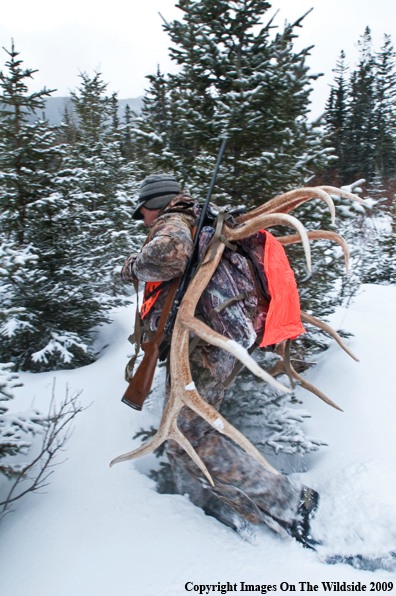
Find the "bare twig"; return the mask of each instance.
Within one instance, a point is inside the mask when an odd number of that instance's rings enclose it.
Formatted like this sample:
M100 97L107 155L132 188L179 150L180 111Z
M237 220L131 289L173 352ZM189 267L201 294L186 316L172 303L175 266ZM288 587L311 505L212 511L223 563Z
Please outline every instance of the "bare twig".
M49 484L47 481L49 477L53 472L52 468L58 464L54 461L59 451L63 451L66 444L71 435L73 430L70 424L77 414L85 409L77 401L82 391L77 391L71 394L68 385L66 388L66 394L64 399L57 408L55 401L55 385L56 379L54 379L51 398L48 415L43 424L44 432L40 451L36 457L27 465L23 469L16 478L5 500L0 503L0 519L10 511L10 505L25 495L29 492L38 492ZM29 482L27 489L20 486L24 482Z

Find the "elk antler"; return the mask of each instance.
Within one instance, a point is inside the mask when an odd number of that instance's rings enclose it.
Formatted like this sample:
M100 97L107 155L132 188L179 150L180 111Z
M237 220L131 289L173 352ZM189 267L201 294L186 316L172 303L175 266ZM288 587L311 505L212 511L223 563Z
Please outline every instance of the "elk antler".
M348 245L346 241L343 237L335 232L320 230L306 232L310 240L317 239L325 239L332 240L337 243L342 247L344 255L346 272L347 276L349 275L349 249ZM301 242L300 236L296 234L286 236L278 237L277 236L277 240L283 245L288 245L296 243Z
M290 368L293 378L299 381L301 386L307 390L314 394L318 397L323 401L329 405L340 411L344 411L331 400L321 391L298 374L290 363ZM285 342L283 342L277 346L276 351L282 358L282 361L276 365L275 364L274 370L275 374L287 373L287 370L285 358ZM276 366L279 364L281 366Z
M274 198L248 213L237 218L238 223L243 223L260 214L267 213L287 213L301 204L313 198L318 198L324 201L330 209L333 226L335 222L335 209L333 200L327 192L319 188L301 188L280 195Z
M156 435L142 446L113 460L110 465L139 457L152 452L167 439L173 439L183 448L196 464L213 487L213 481L207 468L190 443L177 427L177 417L182 407L187 406L206 421L215 429L231 439L254 458L266 469L275 474L279 474L246 437L236 429L200 396L192 379L189 361L189 336L191 332L211 345L217 346L233 355L256 375L281 390L291 393L290 389L280 384L270 375L264 371L242 346L216 332L204 323L195 318L194 314L198 301L220 262L225 246L220 239L214 255L206 255L197 273L190 283L180 306L173 330L170 355L171 391ZM276 198L245 216L241 216L237 220L241 225L233 230L224 225L222 232L228 243L246 238L259 231L277 225L286 225L294 227L297 231L303 244L309 271L311 270L311 260L309 238L303 225L296 218L284 213L271 213L275 208L275 202L282 210L298 199L301 202L315 196L324 200L330 205L333 201L325 199L326 192L321 189L300 189ZM339 408L315 388L313 392L334 407ZM304 386L311 385L292 371Z
M333 226L335 223L335 210L334 203L330 195L330 193L336 196L342 197L362 204L368 206L366 202L356 195L331 186L321 186L319 187L310 187L293 190L280 195L274 198L250 212L237 218L238 223L243 223L254 217L258 214L275 212L278 213L288 213L300 205L309 200L316 198L323 200L328 206L331 214Z
M332 327L316 318L303 311L300 311L301 320L323 330L331 336L339 344L342 349L356 361L359 362L359 360L348 347L340 336Z
M213 260L207 255L200 267L199 274L192 279L180 306L173 331L170 357L171 393L163 414L159 429L154 437L140 448L118 457L112 461L110 465L138 457L152 452L167 439L173 439L184 449L198 466L213 486L213 481L205 465L184 435L177 429L177 418L182 406L188 406L221 433L230 438L252 456L265 468L275 474L279 474L244 435L227 422L222 416L199 395L191 376L188 351L190 330L210 344L220 347L237 358L256 375L283 391L291 393L290 389L280 384L261 368L242 346L216 332L204 323L195 318L194 314L199 298L209 282L220 261L225 245L220 241ZM310 251L309 242L304 226L295 218L287 214L271 215L259 215L241 227L233 229L223 228L224 235L229 242L248 237L260 230L277 225L290 225L296 229L301 236L307 260L307 265L310 271Z

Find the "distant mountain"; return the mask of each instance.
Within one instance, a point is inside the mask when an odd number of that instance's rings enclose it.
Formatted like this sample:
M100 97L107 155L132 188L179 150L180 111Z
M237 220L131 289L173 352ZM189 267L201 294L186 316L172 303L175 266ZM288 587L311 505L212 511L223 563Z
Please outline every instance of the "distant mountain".
M51 125L57 124L61 122L66 106L72 111L72 103L70 97L48 97L46 101L45 109L42 114L32 115L29 116L29 121L34 122L39 117L43 117L48 120ZM128 104L130 108L137 112L141 112L143 96L140 96L135 98L121 99L118 100L119 108L118 113L121 120L123 117L126 105Z

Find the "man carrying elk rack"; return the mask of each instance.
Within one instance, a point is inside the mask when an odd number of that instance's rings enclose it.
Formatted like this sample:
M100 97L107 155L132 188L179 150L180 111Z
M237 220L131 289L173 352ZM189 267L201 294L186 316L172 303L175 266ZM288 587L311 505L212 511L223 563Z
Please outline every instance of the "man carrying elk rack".
M181 189L174 177L166 174L148 176L141 184L138 201L133 217L151 228L141 252L127 258L121 273L124 280L134 283L137 291L139 281L146 282L143 304L135 324L136 355L127 366L126 376L129 386L122 401L139 411L150 389L157 360L167 358L167 399L159 430L154 437L139 448L114 460L110 465L152 452L166 440L166 450L179 494L188 493L192 502L227 525L237 530L244 518L254 524L266 524L276 532L289 534L308 548L314 548L309 523L318 504L319 494L309 487L298 485L272 467L246 437L226 421L218 412L227 389L243 365L264 380L287 392L291 392L262 369L250 355L255 347L275 346L283 361L275 374L284 373L334 407L340 409L319 390L304 380L293 368L290 361L290 340L305 332L300 319L325 330L355 359L338 334L330 327L300 310L296 283L282 245L302 241L310 270L309 239L330 238L342 245L347 263L347 244L337 233L321 231L309 232L288 212L311 198L320 198L329 206L334 221L334 205L329 193L362 202L358 197L332 187L304 188L286 193L249 212L239 209L223 210L209 203L225 146L224 138L206 201L203 206ZM265 229L275 225L286 225L296 228L297 234L276 239ZM141 335L144 358L133 376L133 365L140 348Z

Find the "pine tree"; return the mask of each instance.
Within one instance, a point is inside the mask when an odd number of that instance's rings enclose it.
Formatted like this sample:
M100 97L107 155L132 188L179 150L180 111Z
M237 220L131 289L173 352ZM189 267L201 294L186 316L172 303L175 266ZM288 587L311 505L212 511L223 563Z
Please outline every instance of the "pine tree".
M396 173L396 55L389 35L384 35L384 43L380 51L376 55L376 67L375 88L376 102L374 118L376 133L376 145L375 158L376 170L383 179L388 177Z
M335 74L334 85L331 86L330 96L326 105L325 117L326 125L326 130L329 136L327 143L329 146L334 147L335 154L339 160L332 165L342 175L345 168L346 134L347 130L348 104L348 84L347 79L348 67L345 63L345 54L343 49L333 71Z
M128 162L134 160L134 150L132 140L132 127L133 113L128 103L125 107L124 116L124 120L122 128L122 134L121 151L122 155Z
M161 166L172 172L199 197L204 195L217 154L220 134L227 132L229 136L227 151L217 183L225 200L253 204L260 203L279 192L302 183L315 169L328 164L328 150L323 149L319 133L307 124L307 116L311 81L318 77L309 73L305 61L310 48L295 53L292 46L296 27L301 26L302 18L292 25L287 24L283 32L271 39L272 21L263 26L261 22L270 5L262 0L228 2L215 0L180 0L176 6L184 13L182 22L176 21L164 26L172 40L171 56L181 68L180 73L169 75L167 81L158 74L152 81L151 94L155 101L151 106L150 115L145 117L146 135L150 132L158 136ZM162 102L159 90L165 87L167 92Z
M74 110L78 118L77 141L71 149L67 164L71 175L65 179L64 196L78 206L78 222L80 234L78 251L84 264L85 275L90 277L90 282L103 306L109 309L116 296L122 292L122 287L118 273L126 256L141 245L141 236L136 234L138 228L132 219L133 201L132 197L137 187L134 162L128 162L122 155L122 130L118 117L118 103L115 93L110 99L106 94L106 86L98 72L91 78L83 72L81 86L72 95Z
M26 454L31 445L29 438L37 432L41 432L43 428L44 418L37 412L33 410L19 413L10 412L8 402L13 399L13 389L21 385L16 374L13 371L13 367L12 363L0 363L0 474L9 479L19 476L23 470L25 464L13 462L10 457L22 454Z
M375 106L375 65L372 50L371 33L368 26L358 43L360 50L360 58L357 70L352 73L350 81L350 94L349 113L347 126L348 148L345 154L345 173L351 179L358 177L371 178L375 169L375 154L376 134L374 118Z
M147 76L150 84L143 99L143 105L141 113L135 120L135 127L132 132L135 136L135 144L136 157L142 169L142 177L151 173L174 170L176 165L172 163L173 151L176 147L175 140L175 132L171 124L171 102L167 78L162 74L158 64L156 74Z
M13 44L6 65L8 73L0 73L0 86L2 90L0 120L0 161L1 175L0 226L2 266L1 275L0 310L2 314L0 361L6 362L12 360L18 368L36 370L70 365L72 359L85 363L92 359L86 356L87 348L80 336L76 319L76 306L85 293L77 297L78 273L71 265L74 226L71 208L63 199L59 191L59 179L65 152L65 146L56 145L57 131L39 118L32 124L27 123L27 114L44 109L44 99L51 92L45 89L37 93L29 94L26 82L35 71L23 68Z

